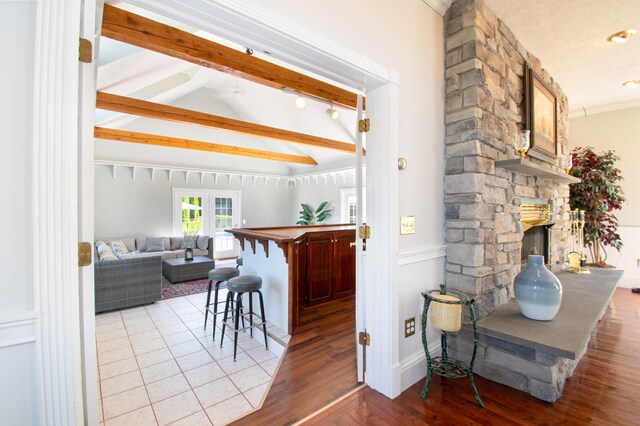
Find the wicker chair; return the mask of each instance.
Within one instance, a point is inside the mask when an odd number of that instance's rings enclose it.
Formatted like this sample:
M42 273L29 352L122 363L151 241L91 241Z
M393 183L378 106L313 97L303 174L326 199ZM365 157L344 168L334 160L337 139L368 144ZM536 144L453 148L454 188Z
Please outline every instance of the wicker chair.
M162 270L162 260L161 256L100 262L96 262L94 266L95 278L95 312L101 312L152 303L161 300Z

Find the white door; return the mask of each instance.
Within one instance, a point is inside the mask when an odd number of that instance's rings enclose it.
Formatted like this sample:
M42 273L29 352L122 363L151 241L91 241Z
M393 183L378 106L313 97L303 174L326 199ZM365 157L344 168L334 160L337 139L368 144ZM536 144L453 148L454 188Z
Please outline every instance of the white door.
M94 140L93 136L95 105L98 39L96 29L101 21L102 1L82 1L82 12L81 36L93 44L92 63L80 63L79 99L78 178L78 209L79 241L88 242L93 246L94 236L94 190L93 186L94 154ZM94 269L92 264L79 269L80 308L81 322L81 347L83 383L84 424L98 424L97 361L95 335Z
M363 170L364 164L362 152L364 133L359 130L359 122L363 119L362 100L362 95L358 95L357 107L358 105L356 128L356 222L357 226L356 233L356 324L357 360L358 382L365 382L366 362L366 352L367 346L360 345L360 333L367 333L366 314L366 282L365 278L366 266L366 248L358 234L358 230L363 225L364 219L364 179Z
M237 257L239 252L235 237L230 233L224 231L228 229L239 227L240 219L240 212L239 197L238 193L232 192L227 193L220 193L212 195L212 218L211 222L213 226L212 233L214 240L214 255L216 259L220 259Z

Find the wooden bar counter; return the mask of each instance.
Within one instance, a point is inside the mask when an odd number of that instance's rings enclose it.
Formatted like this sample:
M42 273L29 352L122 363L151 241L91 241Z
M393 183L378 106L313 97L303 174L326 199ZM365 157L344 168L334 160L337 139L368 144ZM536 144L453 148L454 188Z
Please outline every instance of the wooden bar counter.
M303 226L260 228L238 228L227 230L239 240L243 249L243 273L262 276L267 321L293 334L304 308L342 298L355 294L355 244L355 225L317 225L315 226Z

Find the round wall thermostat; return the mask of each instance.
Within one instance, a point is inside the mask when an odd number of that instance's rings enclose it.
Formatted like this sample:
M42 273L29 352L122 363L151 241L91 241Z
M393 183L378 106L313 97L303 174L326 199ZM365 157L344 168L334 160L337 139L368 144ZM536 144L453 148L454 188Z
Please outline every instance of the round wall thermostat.
M407 162L405 158L404 157L400 157L398 160L398 168L399 170L403 170L406 169L407 166Z

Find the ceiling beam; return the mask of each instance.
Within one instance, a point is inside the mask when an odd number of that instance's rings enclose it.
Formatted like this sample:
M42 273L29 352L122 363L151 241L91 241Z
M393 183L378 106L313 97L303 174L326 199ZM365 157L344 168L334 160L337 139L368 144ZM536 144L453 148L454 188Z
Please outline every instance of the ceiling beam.
M334 104L353 109L357 109L357 95L349 91L234 49L175 28L109 5L105 3L101 35L119 41L207 67L280 90L288 88L309 96L322 99Z
M96 107L116 112L181 123L194 124L207 127L221 129L249 135L311 146L341 151L349 153L355 153L355 144L348 143L262 125L250 123L243 121L151 102L98 91L96 98Z
M312 165L317 165L317 163L312 157L294 155L226 145L185 139L162 136L151 134L113 129L94 127L94 138L117 141L168 147L188 149L263 159L293 163Z

